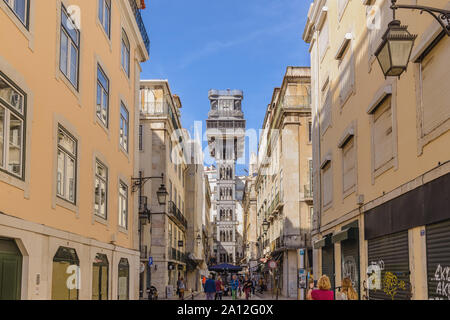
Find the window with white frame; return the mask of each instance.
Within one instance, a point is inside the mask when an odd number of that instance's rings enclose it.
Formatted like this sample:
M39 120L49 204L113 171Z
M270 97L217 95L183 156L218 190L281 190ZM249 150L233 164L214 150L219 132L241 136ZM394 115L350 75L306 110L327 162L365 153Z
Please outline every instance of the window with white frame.
M339 64L339 84L340 92L339 97L341 106L346 102L353 91L355 82L355 75L354 66L353 55L351 47L351 40L345 39L346 46L343 50L340 63Z
M97 101L96 113L98 117L105 127L108 127L109 119L109 80L102 69L99 64L97 67L97 97L96 101Z
M332 203L333 189L332 182L332 178L331 161L328 161L323 165L322 170L321 179L322 191L323 207L327 207L328 206Z
M111 19L111 0L98 0L98 11L99 9L98 16L99 20L101 24L109 38L110 37Z
M356 184L356 151L355 142L354 136L351 136L346 142L345 144L341 146L342 151L343 165L343 190L344 194L352 190L352 189Z
M76 178L77 156L77 141L62 127L58 125L57 148L57 179L56 183L57 191L57 196L71 203L75 204L76 200Z
M29 0L4 0L4 1L11 9L24 26L28 28L28 16L29 4Z
M319 52L319 56L321 62L329 46L329 26L328 21L325 21L319 34L318 40Z
M120 118L120 144L123 149L128 152L129 142L129 115L127 110L123 103L121 101Z
M127 76L130 76L130 43L127 35L123 29L122 30L121 53L121 64Z
M388 95L377 107L373 112L373 144L374 166L375 172L394 158L393 124L391 102L392 96Z
M60 70L67 78L78 91L79 54L80 38L80 33L75 24L70 18L64 6L63 5L61 9L60 52Z
M442 66L447 65L450 54L450 40L442 33L436 40L436 45L424 55L420 59L419 69L420 73L420 88L421 92L420 97L420 108L421 114L418 115L421 123L421 137L425 136L435 131L447 122L447 127L440 131L435 137L447 131L450 126L450 109L449 105L450 97L450 91L448 85L448 69Z
M95 178L95 205L94 210L96 215L104 219L107 219L107 195L108 187L107 189L108 181L108 169L103 163L96 159Z
M125 229L128 229L128 186L120 180L119 185L119 226Z
M22 179L24 178L24 155L25 135L26 113L26 95L17 87L0 73L0 170L4 171Z

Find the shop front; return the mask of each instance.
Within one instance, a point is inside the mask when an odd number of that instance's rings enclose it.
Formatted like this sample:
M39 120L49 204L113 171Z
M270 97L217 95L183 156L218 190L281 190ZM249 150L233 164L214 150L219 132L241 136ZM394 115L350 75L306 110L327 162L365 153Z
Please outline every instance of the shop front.
M331 290L335 291L335 253L334 244L332 241L332 234L325 235L321 240L314 242L314 249L317 249L321 250L322 264L321 262L322 268L321 267L322 275L326 275L329 277L331 284Z

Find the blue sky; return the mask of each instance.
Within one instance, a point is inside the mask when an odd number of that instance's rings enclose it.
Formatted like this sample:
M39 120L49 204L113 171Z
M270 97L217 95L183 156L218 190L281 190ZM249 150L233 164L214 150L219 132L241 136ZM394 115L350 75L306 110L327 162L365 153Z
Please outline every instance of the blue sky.
M142 11L143 16L151 42L150 60L143 65L142 79L168 79L173 93L179 95L183 104L182 113L182 122L184 127L192 132L194 121L203 121L203 126L209 110L208 91L212 89L240 89L244 91L243 109L247 123L247 128L261 128L266 108L270 101L274 87L280 87L287 65L310 66L308 47L301 38L310 4L309 0L185 0L147 0L147 9ZM240 166L237 174L244 174Z

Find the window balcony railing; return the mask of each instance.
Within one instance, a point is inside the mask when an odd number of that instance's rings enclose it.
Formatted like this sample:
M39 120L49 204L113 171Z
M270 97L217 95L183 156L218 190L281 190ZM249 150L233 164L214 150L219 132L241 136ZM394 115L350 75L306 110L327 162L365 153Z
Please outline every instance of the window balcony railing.
M173 260L184 263L186 262L186 254L174 248L171 248L170 251L170 259Z
M187 227L187 220L175 204L175 203L171 201L170 200L168 204L169 206L168 211L178 222L180 224L186 229Z
M142 37L148 54L149 54L150 46L150 42L148 34L140 12L140 8L138 6L136 2L136 0L129 0L129 2L135 16L136 22L140 31Z
M144 102L143 106L142 107L142 113L150 115L167 115L169 106L167 102L161 101L157 102L151 101L153 102Z
M304 188L304 198L308 200L312 200L313 198L313 190L311 186L312 185L305 185Z

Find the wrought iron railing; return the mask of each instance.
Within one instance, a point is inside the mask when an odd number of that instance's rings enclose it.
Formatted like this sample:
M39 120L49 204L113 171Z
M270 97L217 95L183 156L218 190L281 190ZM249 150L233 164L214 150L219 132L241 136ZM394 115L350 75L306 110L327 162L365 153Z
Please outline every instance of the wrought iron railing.
M169 213L173 215L178 222L186 228L187 228L187 220L175 204L175 203L171 201L170 200L168 204L169 206Z
M304 185L304 198L308 199L312 199L313 197L313 190L311 186L311 185L307 184L309 185Z
M140 31L141 34L148 54L150 53L150 39L149 39L147 31L141 15L140 10L136 3L136 0L129 0L129 2L135 16L136 22Z
M169 105L164 101L153 101L149 102L144 102L143 106L142 107L142 111L144 114L155 115L164 115L168 113L168 111Z

